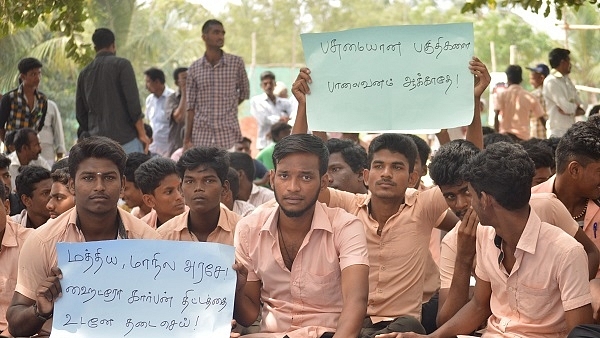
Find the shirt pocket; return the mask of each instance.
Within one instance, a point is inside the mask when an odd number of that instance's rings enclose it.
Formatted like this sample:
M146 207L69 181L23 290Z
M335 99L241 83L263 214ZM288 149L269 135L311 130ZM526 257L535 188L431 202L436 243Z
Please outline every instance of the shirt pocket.
M16 279L8 278L4 277L0 277L0 311L6 312L8 306L11 302L17 282Z
M380 246L382 257L387 257L388 261L381 261L386 264L392 264L399 266L406 264L410 262L417 257L424 260L425 254L425 250L428 250L428 240L426 241L416 229L407 229L397 230L393 233L388 234L382 238L382 245Z
M305 302L309 303L316 307L322 307L341 306L341 271L338 269L324 274L319 274L308 272L306 272L304 280L304 287L302 293Z
M535 288L523 285L520 285L517 294L517 299L519 312L524 316L534 321L544 320L552 309L556 303L551 299L553 294L557 296L559 295L550 288Z

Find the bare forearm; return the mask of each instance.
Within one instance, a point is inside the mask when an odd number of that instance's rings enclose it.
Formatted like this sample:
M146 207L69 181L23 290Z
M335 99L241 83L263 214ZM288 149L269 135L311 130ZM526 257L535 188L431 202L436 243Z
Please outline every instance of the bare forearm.
M142 120L141 118L136 121L135 126L138 136L138 138L143 138L146 134L144 127L144 125L143 118Z
M173 113L173 119L178 123L185 120L186 114L187 101L185 91L182 91L182 93L179 104Z
M306 102L299 102L296 117L293 128L292 129L292 134L305 134L308 132L308 128L306 110Z
M357 296L347 304L345 303L339 318L338 324L334 338L357 337L359 334L362 327L363 320L366 314L366 307L367 301L366 297Z
M16 337L23 336L31 336L39 332L45 322L37 317L33 306L21 305L11 305L6 314L7 321L9 322L9 330L11 334Z
M438 133L436 133L436 137L437 137L440 144L441 145L443 145L449 143L451 140L448 132L447 129L443 129Z
M186 116L185 131L184 136L184 140L189 141L191 141L191 138L194 120L194 111L192 110L188 110Z
M173 111L172 116L173 120L178 123L185 120L185 109L180 106Z
M258 317L260 309L260 305L255 303L241 291L236 293L235 299L234 310L234 318L240 325L245 326L250 326Z
M471 300L454 316L430 336L437 338L446 337L453 337L459 334L468 334L476 330L480 325L483 322L490 316L491 312L489 306L489 302L486 307L485 304L479 304L475 301Z
M469 290L470 272L472 264L472 260L469 262L460 262L458 258L454 271L450 288L446 292L447 297L440 306L437 317L437 325L440 327L455 315L469 300Z
M467 128L466 135L466 139L471 142L480 149L483 149L483 135L481 118L480 105L480 97L475 97L474 100L475 100L474 109L473 119L471 123Z

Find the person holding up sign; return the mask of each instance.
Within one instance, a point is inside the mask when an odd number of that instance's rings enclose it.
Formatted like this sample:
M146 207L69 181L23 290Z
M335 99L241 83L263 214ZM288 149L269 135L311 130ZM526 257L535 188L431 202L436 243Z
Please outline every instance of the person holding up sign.
M75 207L40 227L28 237L22 248L19 261L19 270L15 292L10 306L7 312L10 333L15 336L30 336L36 333L43 337L49 335L51 330L54 302L62 293L60 281L62 273L57 267L56 242L80 242L122 239L158 239L156 232L142 221L116 206L124 186L125 152L119 144L109 138L96 136L84 139L71 148L69 156L69 170L71 178L68 188L75 194Z
M328 185L327 175L328 151L322 140L311 135L289 135L275 145L273 156L275 169L271 172L270 183L274 189L277 205L266 204L252 214L242 219L237 226L235 240L237 262L234 266L238 273L234 312L234 317L238 323L248 326L257 319L262 302L262 319L259 334L252 334L244 337L335 337L345 338L358 336L366 312L368 288L368 262L366 241L362 222L352 215L338 208L333 209L317 202L317 197Z
M424 274L431 232L434 227L448 231L459 221L453 213L446 212L448 208L443 195L438 187L422 192L408 188L415 186L419 178L417 173L413 171L418 151L411 137L399 134L381 134L370 143L368 154L368 166L363 175L370 194L354 194L330 188L322 190L318 199L332 207L340 207L359 217L363 221L369 250L370 263L369 284L369 304L360 337L364 338L391 332L426 332L420 322L424 284ZM309 69L303 68L291 89L300 104L293 130L294 134L306 133L308 129L306 114L306 95L310 93L309 85L312 81ZM489 74L485 65L476 57L469 64L469 71L475 76L474 102L479 102L481 95L489 83ZM476 104L470 129L481 128L478 109ZM478 138L474 142L481 142L481 131Z

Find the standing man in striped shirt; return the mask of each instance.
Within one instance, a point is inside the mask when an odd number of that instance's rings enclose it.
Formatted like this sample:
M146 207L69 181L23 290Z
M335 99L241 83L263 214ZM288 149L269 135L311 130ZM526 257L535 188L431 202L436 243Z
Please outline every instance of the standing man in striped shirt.
M225 31L221 22L214 19L205 22L202 28L202 36L206 48L204 56L193 63L189 68L186 89L188 101L184 142L184 149L200 146L229 149L237 142L242 139L238 118L238 105L249 97L249 83L242 57L226 53L222 49L224 42Z

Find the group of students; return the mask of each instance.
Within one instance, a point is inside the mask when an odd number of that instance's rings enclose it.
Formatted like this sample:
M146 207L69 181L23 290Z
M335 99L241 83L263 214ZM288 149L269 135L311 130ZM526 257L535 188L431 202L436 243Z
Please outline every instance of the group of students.
M50 334L55 300L60 297L62 272L57 268L56 243L122 239L158 239L223 243L235 246L237 280L234 308L235 326L255 327L247 337L411 337L427 334L437 338L471 333L485 325L485 336L557 337L585 337L578 332L599 329L592 325L600 304L595 281L588 282L598 274L597 222L600 214L600 118L574 124L561 139L556 150L556 173L549 180L532 188L536 166L523 146L503 141L485 146L480 117L477 106L465 139L445 143L430 161L429 174L437 185L427 190L419 184L426 160L412 136L384 133L371 141L367 153L358 146L332 140L327 142L307 133L306 97L310 92L310 70L303 68L291 89L299 104L292 135L281 138L272 149L273 170L269 175L270 194L252 183L255 164L249 155L216 148L199 147L188 149L177 162L161 157L147 159L141 154L127 156L119 144L105 137L88 137L71 148L67 162L69 180L63 185L75 206L58 212L35 231L17 224L0 214L2 241L0 276L4 284L0 306L6 322L0 317L0 334L18 337ZM477 103L491 80L485 65L474 57L468 68L475 77L474 98ZM434 228L449 232L442 241L439 270L428 247ZM254 202L257 208L250 213L234 210L236 200ZM117 206L121 195L130 207L139 207L131 213ZM8 304L5 290L15 289ZM586 208L572 208L583 198ZM0 190L0 198L6 202L6 191ZM471 277L476 281L470 296ZM239 336L238 327L230 336Z

